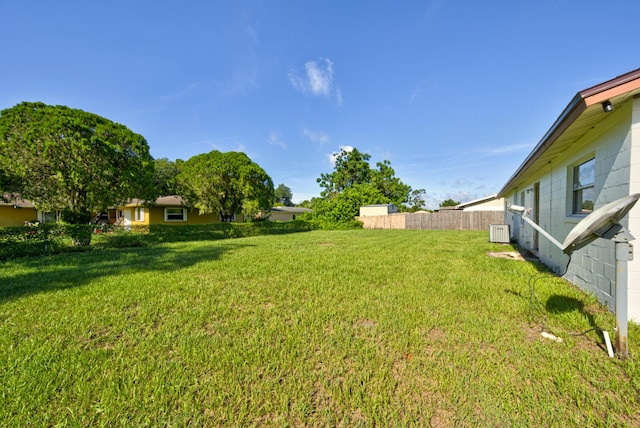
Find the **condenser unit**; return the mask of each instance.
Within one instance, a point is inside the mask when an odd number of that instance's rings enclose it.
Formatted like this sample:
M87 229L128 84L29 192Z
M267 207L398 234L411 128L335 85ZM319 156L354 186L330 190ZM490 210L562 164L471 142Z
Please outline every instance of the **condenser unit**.
M496 243L510 243L510 230L508 224L490 224L489 233L489 241Z

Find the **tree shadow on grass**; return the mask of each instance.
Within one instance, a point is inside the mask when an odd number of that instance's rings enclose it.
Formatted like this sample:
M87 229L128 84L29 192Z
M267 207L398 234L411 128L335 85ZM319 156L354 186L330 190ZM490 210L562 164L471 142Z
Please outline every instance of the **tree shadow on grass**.
M552 294L547 300L545 305L546 311L550 314L560 315L569 314L576 312L581 316L588 320L589 325L596 330L600 330L596 323L594 315L585 309L584 302L576 298L567 296L566 295Z
M576 298L557 294L555 294L550 296L547 300L545 307L548 313L560 316L569 315L575 312L588 321L590 328L584 332L576 334L572 334L573 337L584 336L591 331L596 331L599 340L597 344L598 347L605 352L607 352L602 328L597 325L595 318L589 310L585 309L584 302Z
M9 264L22 266L19 273L12 274L5 272L0 273L0 304L31 294L51 292L83 286L98 278L141 272L171 272L191 266L203 261L217 260L225 253L247 246L246 244L226 243L221 245L209 246L190 246L186 245L168 246L163 245L143 248L111 249L99 251L61 254L54 256L32 259L15 260Z

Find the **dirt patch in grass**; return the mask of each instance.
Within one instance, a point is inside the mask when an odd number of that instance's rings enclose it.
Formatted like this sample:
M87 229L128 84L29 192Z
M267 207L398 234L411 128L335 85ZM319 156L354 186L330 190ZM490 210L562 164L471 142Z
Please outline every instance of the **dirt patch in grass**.
M553 331L552 334L562 339L562 344L568 341L570 341L576 349L592 353L601 353L606 356L607 352L606 347L593 331L587 334L583 334L564 331ZM542 335L543 330L541 326L536 324L531 324L523 327L523 331L526 342L544 341L543 342L553 343L553 340L544 338Z
M525 261L526 259L522 254L516 251L513 251L509 252L486 252L489 257L501 258L511 260L521 261Z
M373 320L369 319L358 319L354 324L354 328L363 329L369 329L373 328L377 326L377 322Z
M490 257L508 259L508 260L525 261L538 262L539 260L535 255L528 251L523 249L517 251L487 252L486 254Z

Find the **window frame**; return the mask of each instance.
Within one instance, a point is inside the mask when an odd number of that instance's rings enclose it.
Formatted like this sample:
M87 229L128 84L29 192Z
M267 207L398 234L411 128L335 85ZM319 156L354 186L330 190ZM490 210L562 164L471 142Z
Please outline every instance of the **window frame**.
M57 210L53 210L55 211L39 211L37 215L38 219L39 222L44 224L59 223L61 219L61 212Z
M165 207L164 210L164 221L167 222L186 222L187 220L187 213L186 208L182 207ZM181 210L182 216L183 217L179 219L175 218L170 218L171 215L177 215L177 214L177 210ZM172 213L169 213L169 210L175 210L176 212Z
M571 197L570 214L576 216L585 216L593 211L593 205L591 206L591 210L585 208L585 201L591 200L592 204L595 204L595 183L596 179L595 164L595 156L593 155L572 165L570 171L570 181ZM582 183L580 180L580 168L590 163L594 164L592 168L593 172L592 181ZM591 199L585 199L584 195L586 190L588 192L593 192Z
M144 222L145 218L145 211L144 207L136 207L134 211L134 217L135 221L142 222Z

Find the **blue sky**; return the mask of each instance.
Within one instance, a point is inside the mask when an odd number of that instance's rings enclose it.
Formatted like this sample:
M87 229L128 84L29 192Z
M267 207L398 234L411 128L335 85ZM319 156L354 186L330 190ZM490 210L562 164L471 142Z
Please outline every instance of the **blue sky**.
M24 101L39 101L87 110L123 124L147 138L154 158L184 159L213 150L244 152L267 171L276 185L283 183L291 188L296 202L320 195L316 178L332 169L331 154L349 146L370 154L372 166L387 158L399 177L413 188L425 188L430 208L449 198L464 202L498 192L577 92L640 67L640 34L633 19L640 15L640 2L633 0L477 1L473 0L373 1L188 1L28 1L0 0L0 56L0 110Z

